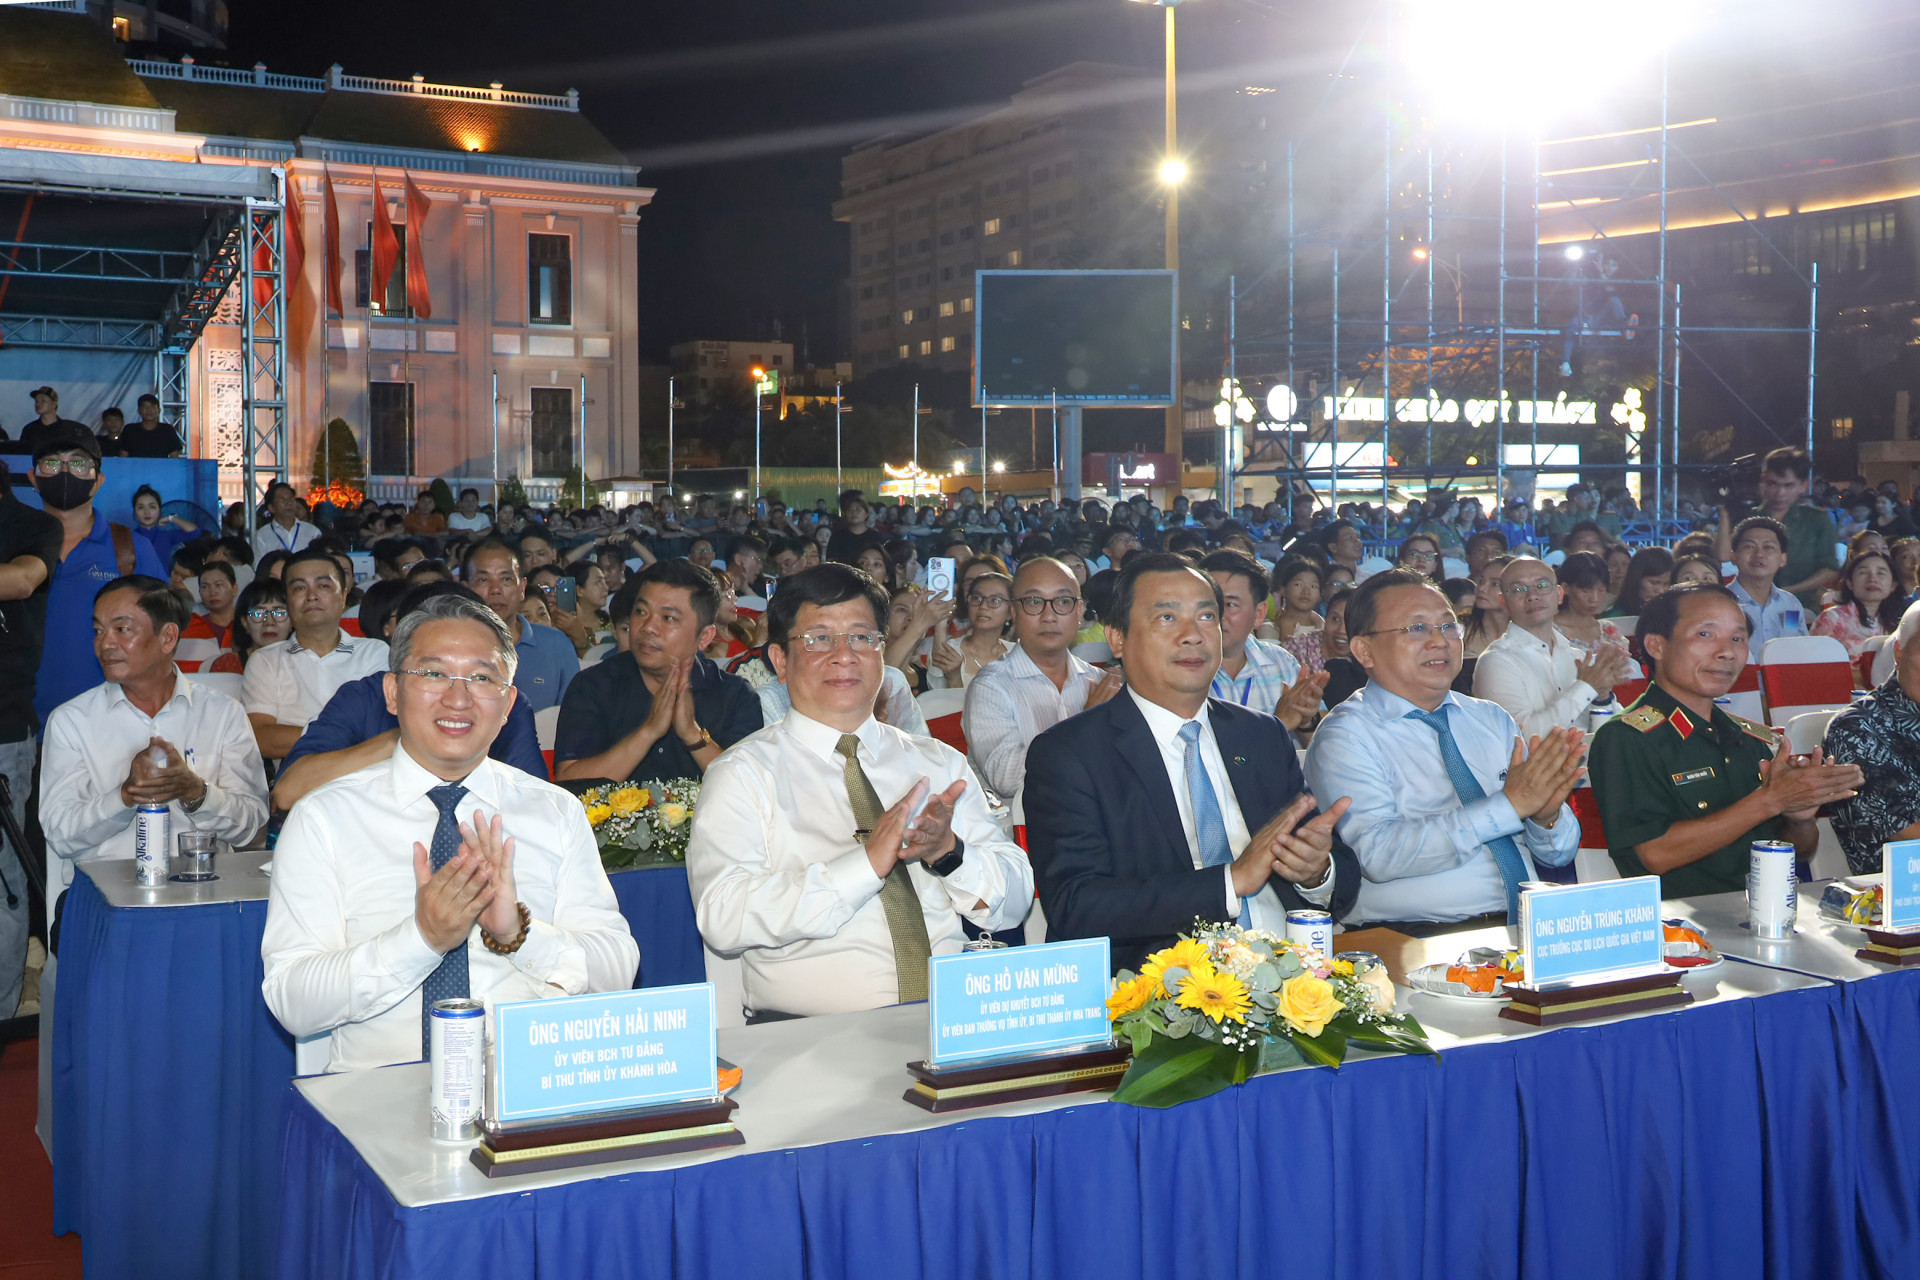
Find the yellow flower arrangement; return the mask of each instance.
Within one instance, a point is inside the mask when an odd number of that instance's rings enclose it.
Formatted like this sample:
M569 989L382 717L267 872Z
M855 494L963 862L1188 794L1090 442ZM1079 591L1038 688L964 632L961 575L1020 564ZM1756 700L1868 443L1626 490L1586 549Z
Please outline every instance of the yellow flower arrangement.
M1144 1007L1154 997L1154 983L1143 976L1116 983L1113 993L1106 1002L1110 1020L1115 1019Z
M1164 986L1163 976L1170 969L1184 969L1192 973L1214 971L1208 947L1203 943L1183 936L1171 947L1149 956L1141 974L1149 982L1153 996L1169 996L1174 994Z
M699 800L700 784L697 779L652 780L645 785L630 782L612 783L582 791L578 797L592 829L605 868L610 871L683 862L691 834L691 820Z
M612 806L605 804L591 804L586 807L586 815L591 826L596 828L602 825L612 817L615 811Z
M668 803L660 807L661 819L668 830L676 829L688 820L690 811L687 805L676 803Z
M1227 1020L1244 1024L1251 1002L1249 991L1239 979L1227 973L1215 972L1210 967L1205 971L1193 970L1183 983L1176 1004L1203 1014L1217 1023Z
M1333 959L1328 962L1332 972L1338 976L1347 977L1354 977L1354 966L1352 962L1347 960Z
M613 813L623 816L634 814L647 807L651 802L651 795L647 789L629 784L613 789L607 797Z
M1328 1022L1342 1011L1342 1006L1329 983L1308 973L1282 982L1278 999L1278 1010L1292 1028L1306 1035L1318 1037Z

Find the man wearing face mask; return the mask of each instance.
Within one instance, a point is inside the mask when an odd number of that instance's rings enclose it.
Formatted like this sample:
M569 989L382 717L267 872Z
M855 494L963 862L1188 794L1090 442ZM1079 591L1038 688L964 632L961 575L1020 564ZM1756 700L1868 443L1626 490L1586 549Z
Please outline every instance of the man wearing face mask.
M46 627L34 698L35 713L42 724L54 708L103 683L102 669L93 651L93 598L104 584L133 572L165 579L169 572L149 543L94 510L93 497L103 481L100 450L95 433L75 423L40 433L33 451L32 484L47 512L62 525L60 560L48 594Z

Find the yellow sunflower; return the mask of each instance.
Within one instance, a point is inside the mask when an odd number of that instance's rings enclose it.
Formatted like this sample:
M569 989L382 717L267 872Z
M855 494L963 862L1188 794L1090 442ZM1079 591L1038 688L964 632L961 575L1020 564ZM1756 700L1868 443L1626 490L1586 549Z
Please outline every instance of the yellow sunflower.
M1251 1003L1247 987L1232 974L1207 970L1204 974L1196 970L1182 983L1176 1003L1182 1007L1199 1011L1218 1023L1228 1019L1243 1024Z
M1172 946L1149 957L1140 975L1150 982L1153 996L1174 994L1164 986L1163 975L1171 968L1181 968L1193 973L1205 972L1212 973L1213 967L1209 951L1205 945L1191 939L1182 938Z
M1143 975L1117 984L1112 995L1106 1002L1110 1020L1116 1020L1122 1016L1144 1007L1154 996L1154 983Z

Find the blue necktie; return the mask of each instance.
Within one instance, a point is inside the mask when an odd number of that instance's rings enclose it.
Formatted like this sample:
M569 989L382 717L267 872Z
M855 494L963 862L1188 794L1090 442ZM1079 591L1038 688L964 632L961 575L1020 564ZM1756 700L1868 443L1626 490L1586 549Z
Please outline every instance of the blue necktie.
M1197 720L1182 724L1178 734L1185 743L1184 764L1185 778L1194 817L1202 865L1209 868L1226 865L1235 859L1229 844L1221 809L1202 760L1199 745L1201 726ZM1247 899L1242 898L1238 924L1243 928L1252 927Z
M1448 716L1449 705L1443 705L1438 712L1411 711L1408 718L1418 719L1435 730L1445 768L1457 795L1464 804L1485 798L1486 793L1464 760L1450 727ZM1509 923L1518 924L1518 885L1528 878L1525 861L1513 839L1507 835L1488 841L1487 846L1493 853L1505 884Z
M422 987L421 1033L422 1059L430 1058L430 1027L431 1009L436 1001L469 997L468 944L464 941L444 954L439 965L426 979ZM461 840L455 808L468 791L458 783L432 788L427 794L440 812L429 850L431 870L437 873L456 855Z

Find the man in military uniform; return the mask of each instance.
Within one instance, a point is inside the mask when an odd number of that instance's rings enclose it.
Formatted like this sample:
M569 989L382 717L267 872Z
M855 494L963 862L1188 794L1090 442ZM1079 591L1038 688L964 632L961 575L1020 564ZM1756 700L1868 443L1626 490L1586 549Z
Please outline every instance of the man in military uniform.
M1775 757L1780 741L1771 728L1727 714L1713 702L1731 688L1748 661L1747 619L1731 592L1716 583L1688 583L1659 594L1642 612L1637 630L1654 667L1654 681L1632 707L1596 732L1588 768L1612 857L1624 877L1658 873L1667 898L1744 889L1751 841L1791 841L1802 859L1810 857L1818 839L1813 820L1820 805L1852 796L1864 777L1856 765L1827 763L1818 750L1806 757Z

